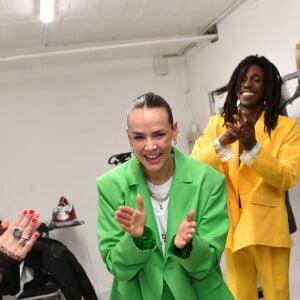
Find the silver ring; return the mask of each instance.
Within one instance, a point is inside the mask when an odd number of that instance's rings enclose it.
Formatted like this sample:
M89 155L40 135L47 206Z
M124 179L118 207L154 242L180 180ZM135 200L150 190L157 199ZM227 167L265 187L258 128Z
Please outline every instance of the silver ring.
M17 227L18 228L15 228L13 232L13 236L17 239L21 239L23 233L23 229L22 231L21 229Z
M19 244L23 246L25 246L25 244L30 240L26 237L21 237L19 241Z

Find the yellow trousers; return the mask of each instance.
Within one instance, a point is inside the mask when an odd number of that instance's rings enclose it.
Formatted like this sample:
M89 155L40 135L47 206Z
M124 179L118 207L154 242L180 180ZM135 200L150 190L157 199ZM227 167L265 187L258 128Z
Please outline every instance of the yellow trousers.
M257 282L257 278L259 279L260 285L263 291L264 300L289 300L289 274L290 252L290 248L286 248L272 247L260 245L254 245L242 249L232 253L230 249L225 249L226 267L226 272L227 284L236 300L258 300Z

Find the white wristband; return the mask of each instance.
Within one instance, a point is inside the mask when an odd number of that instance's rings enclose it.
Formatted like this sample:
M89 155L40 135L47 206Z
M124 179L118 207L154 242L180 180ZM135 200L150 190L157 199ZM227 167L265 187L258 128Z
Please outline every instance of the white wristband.
M231 160L234 156L233 149L232 151L231 145L226 145L225 147L220 144L219 138L217 138L214 142L215 149L218 156L222 162L225 162Z
M258 141L253 148L249 151L243 151L241 155L240 156L240 160L248 165L250 165L256 158L261 148L261 145Z

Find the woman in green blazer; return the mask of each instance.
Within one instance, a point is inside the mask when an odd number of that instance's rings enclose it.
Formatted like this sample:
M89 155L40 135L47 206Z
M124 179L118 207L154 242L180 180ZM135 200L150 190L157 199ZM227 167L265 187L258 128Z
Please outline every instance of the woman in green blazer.
M173 122L171 109L166 101L159 96L150 92L135 99L128 111L127 120L128 125L127 133L135 157L98 178L97 183L99 195L98 206L98 223L97 227L100 252L109 272L114 276L110 299L143 300L199 299L224 300L233 298L223 279L220 267L220 260L224 249L228 227L227 194L223 175L208 165L192 159L182 153L171 144L177 137L177 122Z

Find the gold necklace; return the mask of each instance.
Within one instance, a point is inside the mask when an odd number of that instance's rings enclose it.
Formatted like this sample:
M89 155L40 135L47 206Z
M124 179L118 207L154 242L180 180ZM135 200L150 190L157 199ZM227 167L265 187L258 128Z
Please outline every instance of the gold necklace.
M168 201L169 195L169 191L166 195L166 196L161 198L159 197L151 191L150 187L149 190L150 194L154 201L155 199L156 203L157 201L161 210L163 209L163 201L164 203L167 199Z

